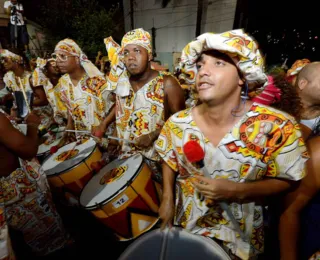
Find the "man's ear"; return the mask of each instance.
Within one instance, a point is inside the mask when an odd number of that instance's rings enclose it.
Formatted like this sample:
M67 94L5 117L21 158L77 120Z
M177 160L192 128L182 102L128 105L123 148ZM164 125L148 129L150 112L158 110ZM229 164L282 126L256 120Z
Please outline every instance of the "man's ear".
M297 85L300 90L301 91L306 88L307 84L308 84L308 80L305 78L301 78L296 80L298 81L297 84Z
M149 53L148 54L148 61L150 62L153 58L153 56L151 52Z
M245 85L245 79L244 79L240 77L239 78L238 85L242 87Z

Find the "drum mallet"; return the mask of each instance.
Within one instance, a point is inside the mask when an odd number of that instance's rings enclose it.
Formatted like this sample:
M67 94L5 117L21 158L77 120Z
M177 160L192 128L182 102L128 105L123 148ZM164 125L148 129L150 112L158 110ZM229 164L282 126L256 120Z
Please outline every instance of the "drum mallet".
M102 136L108 139L111 139L119 141L121 141L134 144L136 142L128 140L112 136L108 135L107 136L106 134ZM84 130L64 130L67 132L82 133L92 135L90 131Z

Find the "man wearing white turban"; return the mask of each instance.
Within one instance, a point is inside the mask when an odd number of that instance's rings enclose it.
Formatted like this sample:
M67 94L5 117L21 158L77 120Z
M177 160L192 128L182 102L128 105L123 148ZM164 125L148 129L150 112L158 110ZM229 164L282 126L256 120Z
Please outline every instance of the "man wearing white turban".
M305 174L306 149L298 127L293 117L275 109L249 101L246 94L248 89L264 83L268 79L264 73L263 60L256 42L240 29L219 34L205 33L184 48L181 58L181 68L188 82L194 84L201 104L175 114L166 122L156 143L156 149L165 162L163 166L163 195L159 213L163 226L170 225L174 217L174 223L185 228L193 233L213 238L231 255L237 259L249 259L263 252L263 231L264 227L262 206L258 199L281 192L290 187L288 180L300 180ZM189 141L200 146L204 153L203 161L208 173L207 177L203 177L203 167L189 161L184 152ZM229 213L216 202L221 200L226 202L238 223L239 229L234 225ZM178 187L174 196L175 179Z

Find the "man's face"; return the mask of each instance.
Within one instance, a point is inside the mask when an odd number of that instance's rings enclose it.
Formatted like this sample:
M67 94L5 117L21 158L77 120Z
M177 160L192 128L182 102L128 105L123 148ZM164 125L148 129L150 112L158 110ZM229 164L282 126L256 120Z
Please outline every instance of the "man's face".
M240 79L238 71L232 60L225 54L215 51L209 51L201 54L200 58L197 62L197 66L198 72L196 78L196 87L199 95L199 99L204 103L219 103L224 101L228 97L232 95L240 95L241 91L241 85L243 85L243 81Z
M2 60L3 66L6 71L9 71L13 69L15 65L15 63L10 59L12 58L4 57Z
M63 51L57 51L55 52L56 56L56 63L58 68L62 74L69 73L73 72L74 70L79 68L81 66L80 63L79 57L71 55L70 53Z
M55 61L51 60L53 61L49 61L47 65L47 70L49 75L59 75L60 73L60 72Z
M149 62L149 55L146 49L138 45L133 44L129 44L125 46L124 51L124 62L127 69L131 75L138 75L144 73L147 69Z
M17 4L17 0L11 0L11 2L13 5Z

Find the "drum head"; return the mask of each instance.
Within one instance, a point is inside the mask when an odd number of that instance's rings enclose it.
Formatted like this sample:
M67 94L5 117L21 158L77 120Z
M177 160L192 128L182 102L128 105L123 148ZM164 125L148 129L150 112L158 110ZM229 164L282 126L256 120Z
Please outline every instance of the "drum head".
M197 235L192 234L180 228L174 228L169 231L163 251L162 247L165 235L167 231L162 231L159 229L152 231L139 238L125 250L118 260L137 260L135 259L144 260L158 259L163 252L163 259L170 260L183 260L187 259L194 260L206 259L215 260L231 260L227 253L215 242L212 239Z
M84 161L94 150L97 144L91 139L84 143L80 144L75 147L76 142L71 143L62 147L54 154L47 158L47 160L43 163L42 168L47 176L58 174L66 171L76 166L80 163ZM72 153L68 152L72 151Z
M80 203L83 207L88 208L93 208L97 207L97 204L105 203L114 197L128 186L128 182L132 180L136 175L143 161L143 157L139 154L137 154L126 159L118 160L112 162L100 170L98 174L94 176L87 184L84 188L80 197Z
M52 132L58 132L57 134L51 135L48 133L46 134L41 138L45 139L45 142L40 145L38 149L37 155L40 155L45 153L49 151L51 147L58 145L58 144L63 136L64 132L62 131L66 128L64 127L60 127L52 130L54 131Z

